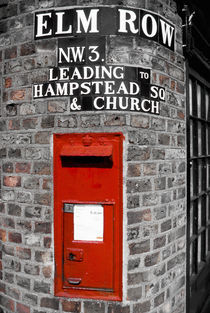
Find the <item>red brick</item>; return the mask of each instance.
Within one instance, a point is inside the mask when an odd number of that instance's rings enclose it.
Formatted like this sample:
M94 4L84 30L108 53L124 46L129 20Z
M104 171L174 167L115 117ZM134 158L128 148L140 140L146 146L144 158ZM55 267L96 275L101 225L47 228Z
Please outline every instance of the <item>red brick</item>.
M51 223L47 222L35 222L35 228L34 232L37 233L37 232L41 233L45 233L46 234L51 232Z
M31 249L19 247L16 247L17 257L21 258L19 259L24 259L26 260L31 259Z
M42 194L38 193L39 194L35 194L34 199L34 203L42 205L47 205L48 207L51 203L51 194L47 193L46 194Z
M24 305L20 303L17 303L16 308L16 312L19 313L30 313L30 308L29 307Z
M7 48L5 51L5 59L9 59L16 58L17 56L17 47L10 47L12 48Z
M51 237L44 237L44 247L49 248L51 247L51 243L52 241Z
M159 83L162 85L168 85L169 83L169 77L164 75L159 75Z
M20 233L15 233L17 232L12 233L14 232L9 232L8 237L10 242L19 243L23 242L22 241L22 238Z
M154 163L146 163L148 164L144 164L144 168L143 169L144 175L156 175L156 164Z
M52 266L50 265L46 266L45 265L42 269L43 274L45 278L50 278L52 274Z
M1 229L0 230L0 240L6 242L6 231Z
M15 312L14 307L14 301L8 298L3 295L1 295L1 305L7 309L13 312Z
M10 97L11 100L24 100L26 95L26 91L24 90L14 90L16 91L12 91Z
M12 78L11 77L7 77L6 79L5 77L5 88L9 88L12 87Z
M62 303L62 310L65 312L80 312L81 310L81 304L79 302L71 301L63 300Z
M20 288L16 289L18 288L8 287L7 290L7 295L14 299L19 300L20 298L20 290L17 290Z
M20 48L20 55L22 56L31 55L35 53L35 45L32 43L24 43L26 44L22 44Z
M15 119L11 119L13 120L9 120L8 123L8 129L11 130L19 130L20 128L20 121Z
M128 225L138 223L144 221L151 221L151 210L149 209L144 209L146 210L138 211L133 211L135 212L129 211L127 215L128 217Z
M11 187L17 187L21 186L21 177L19 176L4 176L3 178L3 182L4 186Z
M177 115L180 119L184 119L185 117L185 115L183 111L179 111L178 110Z
M2 282L0 282L0 292L5 293L5 284Z
M22 123L23 123L23 128L26 129L35 129L38 123L38 119L36 118L26 118L28 119L24 119Z
M176 84L176 82L172 80L171 81L171 90L175 90Z
M59 300L55 298L47 298L45 297L41 299L41 307L50 308L56 310L58 310L59 306Z
M30 173L31 165L31 163L28 163L24 162L22 163L16 163L15 166L15 172L18 173Z
M35 251L35 260L38 262L44 263L42 262L47 262L47 260L51 261L52 259L52 253L48 250L45 249L45 251L38 251L40 250Z
M153 73L152 76L152 81L153 83L157 82L157 73Z
M52 185L52 179L50 178L45 178L44 177L43 182L42 188L45 190L50 190Z

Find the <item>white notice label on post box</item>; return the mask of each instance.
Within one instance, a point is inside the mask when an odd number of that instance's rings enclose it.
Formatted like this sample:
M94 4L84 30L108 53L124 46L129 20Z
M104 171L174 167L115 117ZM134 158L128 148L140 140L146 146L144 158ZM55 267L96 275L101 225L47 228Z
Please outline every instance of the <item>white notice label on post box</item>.
M74 207L74 240L91 241L103 241L104 225L104 210L102 205L86 204L76 204Z

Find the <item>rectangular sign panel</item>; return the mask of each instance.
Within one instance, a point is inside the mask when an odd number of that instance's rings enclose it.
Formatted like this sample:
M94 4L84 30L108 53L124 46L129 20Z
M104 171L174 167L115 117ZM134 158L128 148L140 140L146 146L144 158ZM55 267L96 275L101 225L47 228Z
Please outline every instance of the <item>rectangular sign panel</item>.
M104 225L104 216L103 207L102 205L86 204L76 204L74 207L74 240L91 241L103 241Z
M125 7L118 7L112 8L102 7L86 8L63 9L38 12L35 15L35 31L34 29L35 39L39 39L53 37L70 37L74 36L78 38L85 35L91 36L96 35L122 35L137 36L158 42L171 50L174 50L175 35L175 26L164 18L157 14L143 9L133 9Z
M109 110L131 111L155 114L159 114L159 105L160 101L165 101L165 88L150 84L151 77L151 73L150 69L146 69L139 67L133 67L118 65L86 65L78 64L73 66L59 67L54 67L49 70L49 82L40 84L33 85L33 98L70 97L70 108L71 112L80 111ZM94 52L100 56L95 45ZM76 62L76 58L75 60L71 62Z
M84 37L74 38L74 37L58 39L58 45L57 62L58 66L65 65L69 65L74 66L72 65L87 64L101 64L105 62L105 36L96 36L94 37Z
M107 57L108 35L126 35L139 36L146 39L155 41L172 50L174 49L175 31L175 27L167 21L158 15L142 9L132 9L124 7L107 8L105 7L93 8L78 8L37 12L35 16L35 39L41 39L55 36L58 37L57 56L57 63L55 67L49 69L48 82L33 84L33 99L61 97L69 97L69 107L71 112L90 111L122 111L139 112L155 114L160 114L160 101L165 101L165 88L151 84L151 70L147 68L112 64Z

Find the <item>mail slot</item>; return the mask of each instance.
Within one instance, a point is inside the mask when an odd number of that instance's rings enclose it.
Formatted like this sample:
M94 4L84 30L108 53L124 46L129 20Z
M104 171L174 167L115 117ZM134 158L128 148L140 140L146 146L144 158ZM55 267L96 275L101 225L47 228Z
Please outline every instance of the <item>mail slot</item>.
M122 155L123 135L119 133L98 133L80 134L54 134L54 221L55 253L55 292L56 296L87 298L122 301Z

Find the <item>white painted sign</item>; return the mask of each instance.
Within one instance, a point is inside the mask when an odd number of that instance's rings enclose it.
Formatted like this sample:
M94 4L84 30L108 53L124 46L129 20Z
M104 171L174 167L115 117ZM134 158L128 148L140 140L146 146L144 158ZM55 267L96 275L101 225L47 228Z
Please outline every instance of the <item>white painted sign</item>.
M153 40L161 44L174 51L175 39L175 26L173 25L163 17L153 12L142 9L135 9L119 7L114 8L102 7L97 8L81 8L61 9L39 12L41 11L35 13L35 27L34 31L35 39L62 36L74 36L98 34L101 35L114 35L118 34L138 36Z
M102 205L86 204L76 204L74 207L74 240L91 241L103 241L104 225L104 209Z

